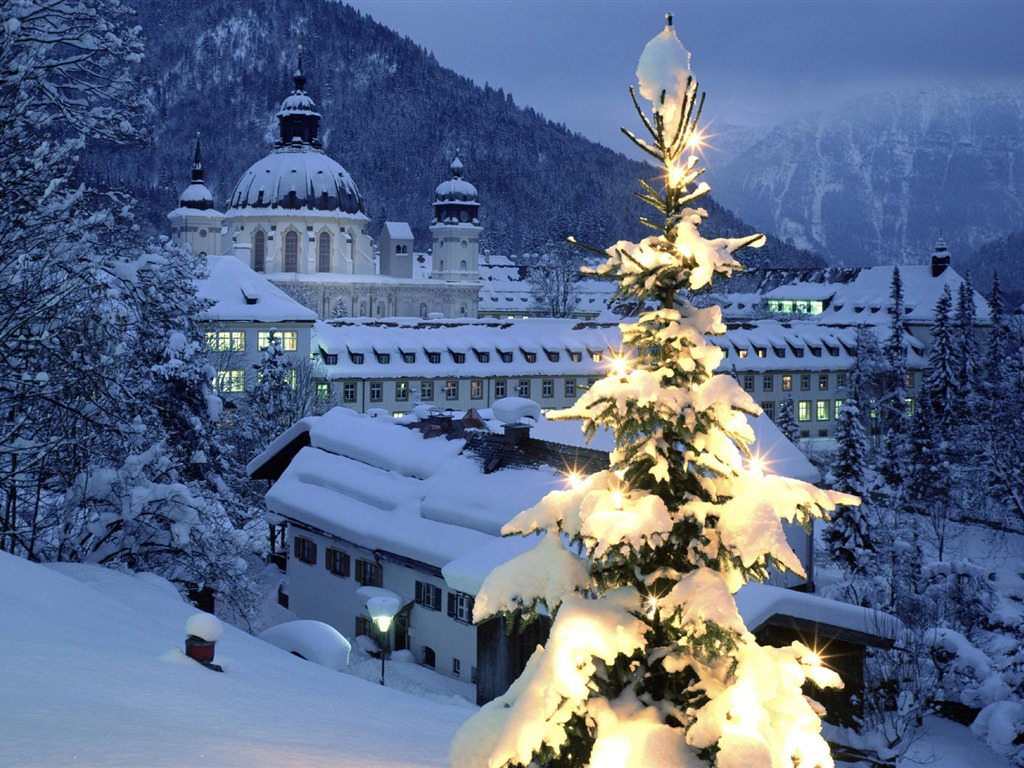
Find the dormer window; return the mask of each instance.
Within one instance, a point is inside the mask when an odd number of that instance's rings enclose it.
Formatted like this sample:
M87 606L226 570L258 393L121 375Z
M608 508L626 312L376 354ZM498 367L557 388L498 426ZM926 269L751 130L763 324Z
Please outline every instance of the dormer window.
M402 352L402 358L403 362L407 364L411 364L415 363L416 358L416 354L413 352Z
M379 364L390 364L390 353L385 353L375 352L376 359Z
M511 363L513 360L513 352L500 351L499 353L502 363Z
M802 348L793 348L794 357L800 358L804 357L804 349Z
M546 351L547 359L551 362L559 362L560 357L560 353L557 351Z
M737 352L739 358L743 359L747 358L748 354L748 350L744 349L738 349Z
M581 362L582 357L582 353L578 352L570 351L569 354L571 362L577 363Z
M535 363L537 358L537 352L528 352L524 350L523 353L524 358L527 363Z
M428 362L432 364L440 364L441 360L441 354L438 352L432 352L428 351L427 356Z
M363 353L357 353L349 352L351 362L356 365L360 365L364 364L365 357Z
M482 351L474 350L475 354L477 358L478 362L485 363L489 363L490 357L489 351Z

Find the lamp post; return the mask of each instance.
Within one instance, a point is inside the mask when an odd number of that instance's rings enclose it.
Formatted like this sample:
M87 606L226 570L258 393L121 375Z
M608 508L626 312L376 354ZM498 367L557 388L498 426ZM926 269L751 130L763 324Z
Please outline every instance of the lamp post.
M381 662L381 671L380 684L384 686L385 658L385 653L388 640L388 633L393 619L399 608L399 602L395 597L381 596L367 599L367 608L369 613L382 635Z

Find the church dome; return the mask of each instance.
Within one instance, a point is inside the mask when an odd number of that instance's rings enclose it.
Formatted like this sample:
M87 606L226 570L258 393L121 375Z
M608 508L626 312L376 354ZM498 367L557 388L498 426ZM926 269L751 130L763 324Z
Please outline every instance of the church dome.
M306 80L302 67L302 48L301 43L298 50L298 65L293 76L294 88L284 100L278 113L280 135L274 151L255 163L242 176L229 199L229 210L245 208L326 211L354 214L363 212L363 201L351 176L341 165L323 152L318 135L320 116L311 97L305 91Z
M279 208L287 210L303 209L349 213L363 212L363 200L350 174L337 162L320 150L297 140L290 146L281 146L252 165L243 175L235 187L229 202L230 209L249 208Z
M462 178L464 167L457 154L450 167L452 178L441 183L436 189L436 203L452 202L467 203L473 203L478 202L478 193L474 185Z

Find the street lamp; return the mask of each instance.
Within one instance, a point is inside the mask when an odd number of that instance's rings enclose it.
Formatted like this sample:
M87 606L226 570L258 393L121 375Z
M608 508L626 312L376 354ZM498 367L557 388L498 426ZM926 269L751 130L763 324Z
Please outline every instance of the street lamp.
M382 634L381 663L381 671L380 684L384 686L385 653L388 637L388 633L393 619L400 607L398 599L394 597L384 596L370 597L366 604L371 617Z

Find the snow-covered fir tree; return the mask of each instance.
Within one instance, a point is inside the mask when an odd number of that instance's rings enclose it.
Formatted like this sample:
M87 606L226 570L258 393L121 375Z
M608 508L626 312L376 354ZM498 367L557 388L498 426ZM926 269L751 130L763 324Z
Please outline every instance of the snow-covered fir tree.
M810 649L798 643L785 648L761 647L744 626L732 594L751 578L765 578L770 566L802 572L801 564L784 539L781 520L804 522L854 498L762 472L746 453L753 436L746 416L759 408L728 374L714 374L724 354L708 337L724 333L720 307L697 309L681 297L741 268L733 253L762 242L762 236L707 240L697 231L707 212L693 204L709 190L695 155L701 104L686 52L677 37L670 24L645 47L639 66L640 95L654 104L652 117L636 106L651 139L630 138L664 167L663 190L644 185L641 197L660 214L647 224L657 232L639 243L621 241L610 247L595 274L618 281L617 297L655 306L621 327L625 346L607 374L558 418L582 418L588 435L605 426L616 433L610 471L594 474L570 490L554 492L504 526L506 535L539 535L536 547L492 572L477 598L475 620L502 612L534 616L543 609L553 617L550 637L507 693L484 707L456 736L450 758L458 766L553 765L594 766L715 765L721 768L789 768L833 765L816 710L800 689L806 678L828 686L839 682Z
M879 411L879 428L882 433L882 453L880 468L884 479L893 486L898 485L902 475L908 419L906 405L907 350L904 341L904 294L901 276L898 267L894 267L890 290L891 308L889 331L883 350L886 366Z
M782 433L793 443L799 443L800 439L800 429L796 417L794 405L792 398L786 398L780 402L778 411L776 417L776 424Z
M836 459L832 467L832 487L840 491L861 497L865 497L866 439L856 391L850 393L841 407L835 437L837 445ZM854 506L842 506L837 509L829 526L825 529L824 536L834 561L842 565L848 573L860 576L866 575L871 567L872 552L874 548L866 504Z

